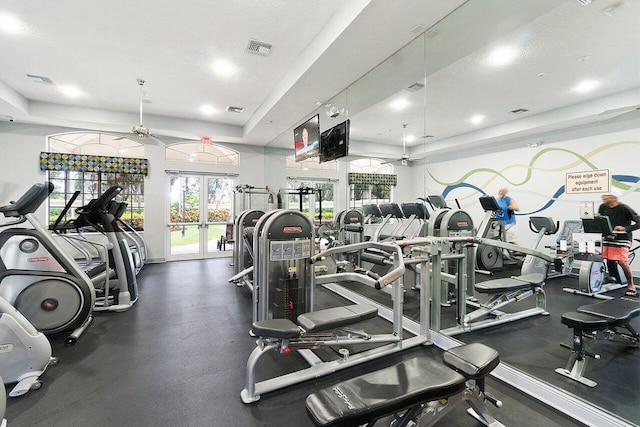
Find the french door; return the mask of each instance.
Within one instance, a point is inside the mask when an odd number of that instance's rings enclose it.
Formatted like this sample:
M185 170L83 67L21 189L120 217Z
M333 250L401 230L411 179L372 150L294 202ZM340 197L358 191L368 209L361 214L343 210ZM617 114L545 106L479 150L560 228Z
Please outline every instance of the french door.
M175 260L198 259L225 256L231 256L233 247L232 237L231 218L232 193L234 185L234 180L226 177L213 176L198 174L168 172L169 197L169 216L167 224L168 240L167 260Z

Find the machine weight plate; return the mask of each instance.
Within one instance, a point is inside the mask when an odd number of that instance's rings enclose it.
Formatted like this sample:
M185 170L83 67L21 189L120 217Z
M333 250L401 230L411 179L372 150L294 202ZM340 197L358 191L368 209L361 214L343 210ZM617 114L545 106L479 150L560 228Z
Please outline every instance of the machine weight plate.
M333 257L326 257L321 260L314 263L315 274L319 276L320 275L333 274L337 273L337 266L336 262Z
M481 269L492 270L490 269L500 268L502 265L502 256L499 248L493 246L485 245L480 245L477 250L477 255L478 267Z

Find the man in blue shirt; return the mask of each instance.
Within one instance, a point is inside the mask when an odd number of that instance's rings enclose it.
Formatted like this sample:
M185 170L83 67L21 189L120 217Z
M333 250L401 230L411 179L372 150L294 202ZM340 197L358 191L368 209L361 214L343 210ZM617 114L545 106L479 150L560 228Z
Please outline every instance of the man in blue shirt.
M504 226L504 237L506 242L516 244L515 240L516 226L516 219L515 212L520 210L515 201L511 197L507 196L508 190L506 186L499 189L498 198L496 198L497 203L502 209L502 211L497 211L495 215L498 220L503 222Z

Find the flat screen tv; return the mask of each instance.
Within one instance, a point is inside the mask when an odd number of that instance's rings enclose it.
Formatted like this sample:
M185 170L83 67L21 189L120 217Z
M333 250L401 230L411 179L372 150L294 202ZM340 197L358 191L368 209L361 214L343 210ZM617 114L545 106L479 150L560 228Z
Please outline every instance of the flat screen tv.
M347 120L323 132L322 133L320 139L320 163L322 163L337 159L348 155L349 143L349 137L350 121Z
M294 129L295 162L299 162L312 157L318 157L319 153L320 140L319 121L319 115L315 115Z

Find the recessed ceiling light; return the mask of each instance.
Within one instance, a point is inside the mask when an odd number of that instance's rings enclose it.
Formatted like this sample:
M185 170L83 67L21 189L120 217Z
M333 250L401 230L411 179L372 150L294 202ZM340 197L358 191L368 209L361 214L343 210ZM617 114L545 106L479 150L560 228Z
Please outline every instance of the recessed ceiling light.
M485 116L483 115L475 115L469 120L474 124L479 124L483 122L485 118Z
M0 31L10 34L18 34L22 32L24 27L20 20L16 17L12 15L6 14L0 14Z
M405 139L405 141L409 143L414 142L416 138L415 137L414 135L407 135Z
M584 62L589 60L590 58L590 56L588 55L583 55L585 56L581 56L577 58L577 61L580 62Z
M83 95L83 93L81 90L74 86L68 85L64 85L66 86L59 86L59 90L66 96L72 98L76 98Z
M214 115L217 111L213 106L207 104L200 107L200 110L202 114L206 116L210 116Z
M580 93L587 93L593 90L600 85L600 82L599 82L595 80L584 80L579 83L573 88L573 91Z
M392 109L400 111L400 110L404 110L406 108L410 105L409 101L405 98L400 98L390 103L389 105Z
M516 58L517 52L515 48L507 46L501 46L492 50L487 57L488 63L491 66L497 67L504 66L512 62Z
M236 68L230 61L223 59L219 59L213 62L212 67L213 71L218 75L222 77L227 77L231 76L236 73Z
M546 76L546 73L542 72L540 73L539 74L538 72L537 77L541 78Z

